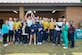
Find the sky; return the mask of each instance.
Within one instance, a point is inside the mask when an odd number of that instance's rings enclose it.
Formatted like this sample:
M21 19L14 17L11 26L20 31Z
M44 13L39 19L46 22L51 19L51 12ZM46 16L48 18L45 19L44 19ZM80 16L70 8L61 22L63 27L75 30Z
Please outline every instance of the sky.
M0 0L0 3L80 3L80 0Z

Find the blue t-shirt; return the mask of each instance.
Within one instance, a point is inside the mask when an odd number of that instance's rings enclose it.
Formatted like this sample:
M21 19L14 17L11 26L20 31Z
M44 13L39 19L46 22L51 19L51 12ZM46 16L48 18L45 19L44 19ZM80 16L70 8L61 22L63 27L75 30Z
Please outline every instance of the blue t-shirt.
M8 34L9 32L9 26L7 24L3 24L2 27L2 33L4 34Z

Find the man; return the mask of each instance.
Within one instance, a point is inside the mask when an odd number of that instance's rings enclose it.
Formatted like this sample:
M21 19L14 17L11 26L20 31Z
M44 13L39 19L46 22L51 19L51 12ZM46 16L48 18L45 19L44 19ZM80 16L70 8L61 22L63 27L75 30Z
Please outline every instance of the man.
M63 24L61 20L61 18L59 18L57 23L56 24L56 25L54 33L54 44L53 45L57 44L56 43L56 38L58 42L57 41L58 46L60 46L60 42L61 34L62 24Z
M19 40L21 45L22 44L22 40L21 33L21 26L22 26L21 22L18 21L18 18L14 18L14 24L13 28L14 26L15 38L15 45L16 43L17 45Z

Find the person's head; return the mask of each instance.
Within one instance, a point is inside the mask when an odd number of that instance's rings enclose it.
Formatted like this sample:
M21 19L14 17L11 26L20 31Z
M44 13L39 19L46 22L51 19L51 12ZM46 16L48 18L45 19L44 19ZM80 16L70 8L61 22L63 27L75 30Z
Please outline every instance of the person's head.
M5 20L5 24L9 25L8 24L8 20Z
M54 22L54 20L55 19L51 18L51 22Z
M56 22L56 19L54 19L54 22Z
M63 23L65 26L66 22L66 19L63 19Z
M12 21L12 17L10 15L9 20L10 21Z
M23 21L23 26L26 26L27 25L26 20L24 23Z
M68 24L73 25L73 21L72 20L68 22L70 23Z
M18 20L18 18L14 18L14 22L17 22Z
M31 19L31 14L28 14L27 17L29 19Z
M60 18L59 17L58 22L61 22L62 20L62 18Z
M43 18L44 22L46 19L44 16Z
M42 20L40 20L39 23L42 24Z

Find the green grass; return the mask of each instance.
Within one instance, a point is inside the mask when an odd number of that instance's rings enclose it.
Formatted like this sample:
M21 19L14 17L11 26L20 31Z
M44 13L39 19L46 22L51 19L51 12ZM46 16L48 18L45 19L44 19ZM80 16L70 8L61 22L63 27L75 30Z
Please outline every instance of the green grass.
M15 45L16 44L12 45L11 45L7 47L3 47L2 43L0 43L0 49L1 53L0 54L2 55L16 53L49 53L47 54L52 55L56 53L56 55L63 55L65 53L67 55L74 55L71 53L82 53L82 40L76 40L75 43L75 48L70 48L66 50L61 47L63 46L57 47L59 46L52 46L51 43L45 43L40 46L36 45L36 46L32 44L33 45L25 45L27 46L23 45L19 45L21 44Z

